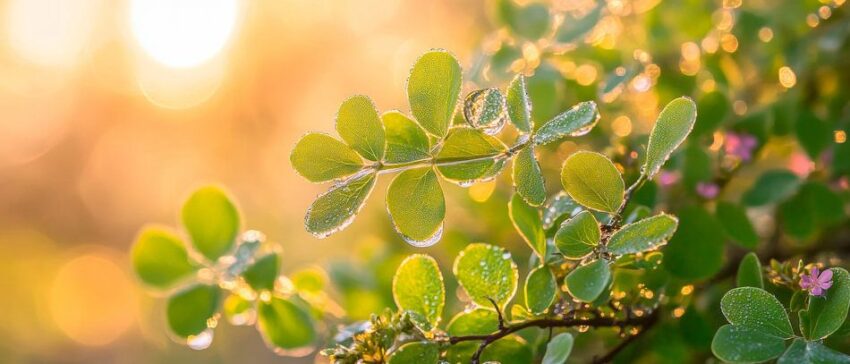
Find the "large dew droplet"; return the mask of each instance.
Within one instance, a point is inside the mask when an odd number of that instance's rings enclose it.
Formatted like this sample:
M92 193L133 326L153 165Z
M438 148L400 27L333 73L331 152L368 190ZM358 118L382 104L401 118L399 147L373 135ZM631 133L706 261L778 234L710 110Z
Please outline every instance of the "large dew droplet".
M492 135L496 134L503 128L506 123L507 117L505 98L498 89L491 88L489 89L482 89L471 92L465 99L463 112L466 120L471 126L477 129L481 129L485 134Z
M401 236L403 240L412 246L422 248L431 246L435 244L441 240L444 229L444 225L441 223L440 225L433 235L423 240L417 240L410 237L404 234L397 230L397 231Z
M191 349L196 350L203 350L208 348L211 344L213 340L213 331L210 327L206 329L197 335L190 335L187 339L187 344Z

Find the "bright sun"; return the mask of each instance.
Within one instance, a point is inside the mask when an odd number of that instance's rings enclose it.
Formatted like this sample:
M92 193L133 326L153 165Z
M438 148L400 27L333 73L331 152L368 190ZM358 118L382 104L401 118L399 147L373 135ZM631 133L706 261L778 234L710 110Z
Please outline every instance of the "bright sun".
M237 0L132 0L130 10L133 33L141 46L153 59L167 66L178 68L183 68L196 66L214 57L223 48L232 32L236 22L238 9Z

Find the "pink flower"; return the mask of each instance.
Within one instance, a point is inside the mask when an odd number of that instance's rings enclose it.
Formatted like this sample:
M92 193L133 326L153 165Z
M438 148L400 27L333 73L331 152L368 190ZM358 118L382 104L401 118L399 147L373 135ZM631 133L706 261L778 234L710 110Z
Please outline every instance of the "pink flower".
M680 178L680 173L677 171L671 171L663 170L659 173L658 180L659 184L663 186L669 186L675 184Z
M810 291L811 296L822 296L828 288L829 289L832 285L833 272L830 270L825 270L822 274L817 267L813 267L809 275L805 274L801 275L800 285L802 289Z
M716 197L719 193L719 187L717 184L708 182L699 182L696 186L696 192L701 196L706 199L712 199Z
M728 132L725 137L724 150L726 154L736 156L743 161L749 161L752 157L752 153L757 145L757 141L755 137L747 134L739 134Z

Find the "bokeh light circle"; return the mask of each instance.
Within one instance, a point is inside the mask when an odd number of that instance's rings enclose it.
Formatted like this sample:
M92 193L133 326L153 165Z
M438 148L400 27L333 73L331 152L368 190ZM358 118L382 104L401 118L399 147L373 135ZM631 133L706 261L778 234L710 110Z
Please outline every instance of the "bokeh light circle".
M215 57L226 44L235 26L239 8L237 0L132 0L130 6L131 28L136 39L145 52L158 62L170 67L181 68L194 67Z

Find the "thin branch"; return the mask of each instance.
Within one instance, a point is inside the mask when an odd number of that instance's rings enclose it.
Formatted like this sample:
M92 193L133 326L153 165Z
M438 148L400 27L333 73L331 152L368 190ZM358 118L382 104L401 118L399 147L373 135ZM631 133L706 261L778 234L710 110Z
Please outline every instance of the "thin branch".
M499 330L504 330L506 327L504 318L502 312L500 308L494 299L493 299L489 297L487 299L490 301L497 313L498 317L498 326Z
M616 346L603 356L599 358L595 358L592 360L592 364L602 364L612 362L615 357L623 350L645 333L658 322L659 317L656 310L649 316L652 320L645 324L637 334L630 336Z
M628 188L624 193L624 197L622 202L616 211L612 216L611 220L606 226L614 228L618 227L622 219L622 216L634 192L644 184L648 179L645 174L641 173L638 179L631 185Z

